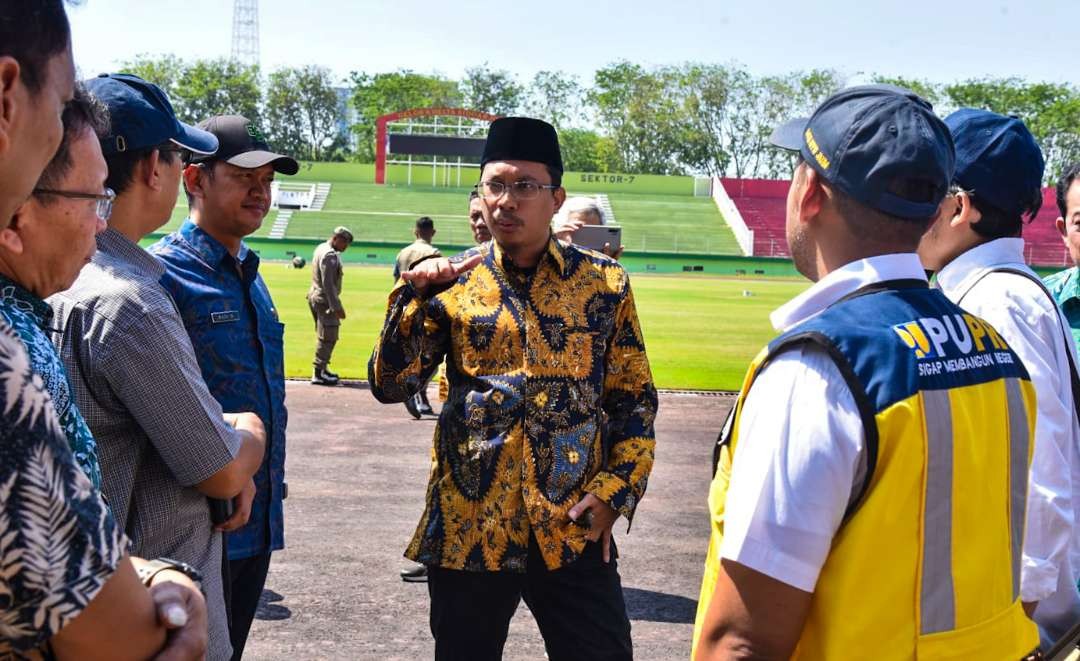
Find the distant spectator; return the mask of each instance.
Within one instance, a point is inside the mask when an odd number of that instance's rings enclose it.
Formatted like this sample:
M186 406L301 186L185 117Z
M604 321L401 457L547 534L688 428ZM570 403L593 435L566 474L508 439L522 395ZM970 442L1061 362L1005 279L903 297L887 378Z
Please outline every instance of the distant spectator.
M169 293L159 283L165 268L136 243L168 221L176 202L181 171L180 149L211 154L218 146L214 135L179 123L163 90L135 76L121 74L92 78L86 84L109 109L112 129L100 140L108 165L108 185L118 192L108 229L97 237L97 251L71 289L49 298L60 332L56 339L75 388L77 403L88 419L101 457L104 493L132 543L131 551L139 556L174 558L193 565L202 574L209 615L209 658L228 660L231 650L222 574L223 533L246 524L255 490L252 476L263 460L264 426L252 412L223 416L222 407L208 391L187 333ZM234 498L233 516L226 518L223 509ZM215 522L207 498L214 498Z
M578 196L569 198L553 219L553 232L557 239L566 243L573 243L575 233L586 225L602 226L607 224L606 217L603 210L593 197ZM617 260L622 254L625 247L621 246L616 248L606 244L601 252Z
M341 321L346 318L346 312L340 298L342 288L343 268L339 257L352 243L354 237L348 228L340 226L335 228L330 239L316 247L312 259L312 282L307 294L307 300L316 326L317 344L313 363L314 367L311 383L321 385L338 385L340 377L328 369L333 350L338 340Z
M432 246L431 242L436 232L433 220L425 216L416 220L414 234L415 238L414 242L400 251L397 256L393 275L396 284L401 273L407 271L417 264L428 259L441 256L439 250ZM416 419L420 419L422 415L430 415L434 414L427 397L426 388L421 388L416 394L406 399L404 404L408 412ZM476 230L474 226L474 235Z
M284 548L283 501L287 494L284 473L287 419L283 358L283 325L259 269L260 259L242 240L260 227L270 208L271 185L276 173L294 175L300 167L293 158L273 152L257 125L241 115L211 117L198 126L219 138L219 150L212 156L192 155L182 174L191 216L175 231L150 248L166 265L162 282L177 304L210 392L225 410L256 412L266 429L267 451L255 476L256 492L248 524L227 536L230 579L231 635L234 659L241 658L268 572L272 552Z
M482 203L479 198L478 192L474 190L470 192L469 215L470 226L475 243L479 244L487 242L491 240L491 234L487 226L484 221L481 207Z

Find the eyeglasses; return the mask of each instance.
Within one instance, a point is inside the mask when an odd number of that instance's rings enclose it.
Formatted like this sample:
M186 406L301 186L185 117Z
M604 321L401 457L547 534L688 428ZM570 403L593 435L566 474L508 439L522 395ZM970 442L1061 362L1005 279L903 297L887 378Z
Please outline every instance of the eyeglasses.
M476 189L481 196L487 199L492 200L500 198L504 193L508 192L517 200L527 200L536 198L542 190L554 190L561 187L553 185L545 185L530 181L519 181L509 184L498 181L482 181L477 184Z
M79 199L96 200L96 214L99 219L106 222L110 217L112 212L116 194L112 189L106 188L103 194L99 194L49 189L33 189L33 195L52 195L72 199Z

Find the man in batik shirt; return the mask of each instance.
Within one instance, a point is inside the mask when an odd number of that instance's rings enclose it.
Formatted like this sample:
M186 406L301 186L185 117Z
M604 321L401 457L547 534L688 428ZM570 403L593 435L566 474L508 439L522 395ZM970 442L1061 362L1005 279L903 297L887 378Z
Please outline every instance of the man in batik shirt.
M620 514L630 520L643 494L653 461L656 396L626 271L609 257L552 239L549 221L566 196L561 186L562 164L555 130L543 121L506 117L492 123L485 147L479 191L485 222L494 239L453 259L436 257L414 264L391 293L386 323L368 366L372 392L382 402L400 402L423 387L446 355L449 396L434 433L435 456L424 513L406 556L429 566L431 621L438 659L500 659L510 619L522 597L536 618L550 659L630 659L633 650L610 531Z

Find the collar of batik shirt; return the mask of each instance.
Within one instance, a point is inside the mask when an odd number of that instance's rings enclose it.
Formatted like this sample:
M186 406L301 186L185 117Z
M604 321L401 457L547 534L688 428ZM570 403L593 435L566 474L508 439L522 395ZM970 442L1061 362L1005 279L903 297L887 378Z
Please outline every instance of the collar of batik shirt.
M549 234L549 239L545 254L545 257L549 258L554 261L560 276L566 277L567 260L564 251L569 249L569 247L564 247L555 239L554 235ZM505 254L497 241L492 240L493 249L493 261L501 268L505 268L504 260L512 265L512 262Z
M47 329L53 315L52 309L46 302L19 284L0 274L0 305L30 315L38 326L43 329Z

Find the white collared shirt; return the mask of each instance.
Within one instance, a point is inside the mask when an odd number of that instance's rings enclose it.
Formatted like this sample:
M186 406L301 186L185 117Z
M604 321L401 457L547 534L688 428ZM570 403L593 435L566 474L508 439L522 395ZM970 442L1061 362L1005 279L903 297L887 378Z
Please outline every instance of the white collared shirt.
M1034 619L1044 628L1044 640L1058 637L1080 618L1080 598L1076 586L1076 568L1080 568L1080 546L1074 524L1075 513L1080 511L1080 467L1077 460L1080 443L1080 426L1076 419L1067 351L1075 354L1071 332L1055 302L1036 284L1017 274L992 272L1002 268L1023 270L1038 278L1023 262L1024 240L1017 237L990 241L965 252L944 267L937 276L936 284L950 300L991 324L1019 356L1028 371L1036 391L1037 407L1034 450L1031 467L1021 582L1021 599L1041 602Z
M807 345L785 351L762 368L743 406L732 474L725 505L725 530L720 555L804 591L812 592L852 496L853 487L861 482L865 433L853 396L832 359L820 347ZM888 280L925 279L924 269L914 253L882 255L853 262L833 272L770 315L774 327L781 333L819 314L838 300L868 285Z

